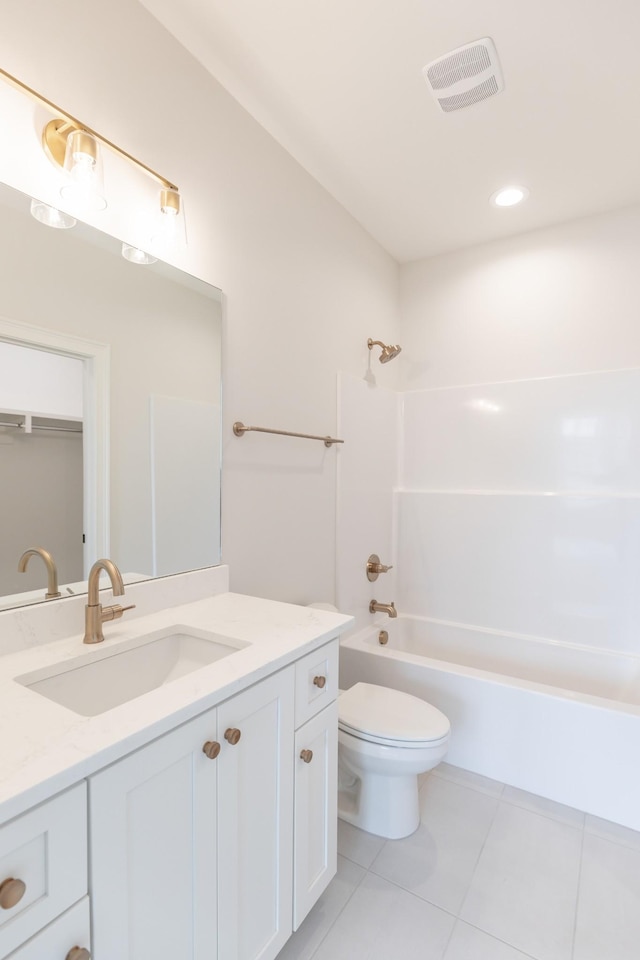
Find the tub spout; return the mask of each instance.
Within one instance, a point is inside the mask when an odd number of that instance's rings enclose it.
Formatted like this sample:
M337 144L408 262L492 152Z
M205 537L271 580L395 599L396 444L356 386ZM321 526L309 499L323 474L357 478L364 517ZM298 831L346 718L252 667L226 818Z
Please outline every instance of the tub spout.
M396 618L398 615L394 601L389 604L378 603L374 598L369 605L369 613L382 612L387 613L390 618Z

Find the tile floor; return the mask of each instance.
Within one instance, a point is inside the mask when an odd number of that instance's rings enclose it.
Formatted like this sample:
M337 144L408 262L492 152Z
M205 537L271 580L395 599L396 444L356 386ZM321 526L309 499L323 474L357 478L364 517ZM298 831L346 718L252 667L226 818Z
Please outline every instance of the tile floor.
M422 823L415 835L400 841L384 841L339 821L339 873L305 921L280 954L278 960L492 960L640 960L640 833L627 829L443 763L423 780L420 794Z

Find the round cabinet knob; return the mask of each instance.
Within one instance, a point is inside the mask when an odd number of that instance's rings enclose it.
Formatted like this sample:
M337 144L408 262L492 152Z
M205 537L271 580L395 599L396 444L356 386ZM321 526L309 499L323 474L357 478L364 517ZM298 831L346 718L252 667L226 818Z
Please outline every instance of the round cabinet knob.
M326 677L322 676L316 676L313 680L313 684L317 686L317 687L321 689L325 687L326 683Z
M66 960L91 960L91 955L88 950L83 947L72 947L67 955Z
M229 728L225 731L224 738L232 745L236 745L240 741L241 735L241 731L236 728Z
M89 951L85 948L74 946L69 952L66 957L66 960L91 960L91 955Z
M16 906L22 899L26 891L26 884L21 880L12 878L8 878L0 884L0 908L7 910Z
M213 741L207 741L203 746L203 751L208 758L212 760L216 759L220 753L221 747L220 743Z
M300 758L307 764L311 762L313 758L313 754L312 750L308 749L303 749L300 754Z

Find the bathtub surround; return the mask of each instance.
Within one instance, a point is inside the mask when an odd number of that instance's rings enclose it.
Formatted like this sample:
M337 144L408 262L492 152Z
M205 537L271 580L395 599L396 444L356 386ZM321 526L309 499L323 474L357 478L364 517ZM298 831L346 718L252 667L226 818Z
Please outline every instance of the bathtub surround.
M377 502L385 504L393 488L393 506L378 514L392 525L394 571L375 591L376 600L395 600L400 615L421 629L422 657L377 646L374 634L364 659L345 648L343 684L359 680L393 685L434 702L452 721L451 757L454 763L630 826L639 827L640 777L628 759L637 749L640 595L640 338L637 322L640 286L636 263L640 231L640 208L633 208L402 267L402 387L396 433L380 419L381 391L341 376L341 421L356 425L354 442L341 463L338 488L339 607L355 614L358 628L373 621L364 611L373 586L360 577L352 546L374 529L367 477L378 468ZM389 449L398 437L398 470L380 453ZM380 617L376 628L391 626Z

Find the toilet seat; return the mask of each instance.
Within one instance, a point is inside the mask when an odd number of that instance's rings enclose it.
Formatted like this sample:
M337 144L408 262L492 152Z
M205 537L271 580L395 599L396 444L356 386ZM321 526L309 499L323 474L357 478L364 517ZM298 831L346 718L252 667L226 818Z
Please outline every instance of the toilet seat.
M358 683L341 694L338 701L339 729L357 739L390 747L419 748L436 747L448 738L450 731L449 721L439 710L421 699L397 690L366 683Z

